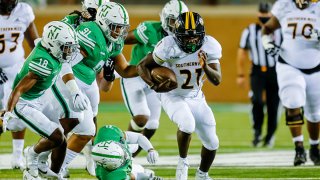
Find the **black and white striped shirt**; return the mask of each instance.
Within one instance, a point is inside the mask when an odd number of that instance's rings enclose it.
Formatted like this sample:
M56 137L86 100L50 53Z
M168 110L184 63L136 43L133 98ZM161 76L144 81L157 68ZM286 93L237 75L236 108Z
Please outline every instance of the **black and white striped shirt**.
M241 39L240 42L240 48L249 50L250 54L250 58L254 65L261 66L270 67L274 67L276 62L278 58L278 55L276 56L267 55L263 47L261 37L261 27L259 24L253 23L248 26L242 33ZM279 29L274 32L274 41L276 45L280 46L281 43L283 39L281 34L281 30Z

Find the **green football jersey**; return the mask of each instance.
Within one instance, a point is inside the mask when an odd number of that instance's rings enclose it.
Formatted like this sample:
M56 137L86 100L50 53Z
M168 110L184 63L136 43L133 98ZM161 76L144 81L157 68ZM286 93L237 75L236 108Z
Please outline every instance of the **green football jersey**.
M121 42L120 44L109 42L105 37L102 30L100 28L95 22L83 22L78 26L76 30L78 39L79 39L79 43L82 49L86 51L87 55L84 59L73 67L73 71L75 76L79 79L85 83L89 85L93 83L96 77L96 74L100 72L104 64L110 57L114 57L120 54L123 50L124 42Z
M24 63L23 67L17 75L15 79L13 84L13 88L17 86L17 84L29 73L27 72L32 72L37 75L39 79L33 87L29 90L21 95L22 98L27 100L31 100L40 97L45 91L46 90L52 86L52 85L56 80L58 74L59 74L62 65L61 62L56 59L48 53L46 49L42 47L41 43L38 43L34 49L32 51Z
M106 125L108 126L101 127L98 132L94 142L94 144L96 144L100 142L111 140L121 143L125 149L125 150L128 155L128 157L126 163L118 169L111 171L108 170L99 165L97 165L96 170L96 175L98 179L101 179L106 180L104 179L113 180L125 180L130 179L131 169L132 171L132 165L131 154L129 150L129 147L125 140L124 133L122 130L115 126L111 125Z
M71 25L76 29L80 24L81 23L86 21L80 16L81 15L74 13L72 13L68 15L64 17L65 18L60 21L67 23Z
M137 28L133 31L134 33L135 38L140 42L136 44L133 48L131 54L131 59L129 63L132 65L137 65L141 60L143 58L149 53L153 51L157 43L164 37L163 32L162 25L161 27L161 22L157 21L147 21L140 23Z

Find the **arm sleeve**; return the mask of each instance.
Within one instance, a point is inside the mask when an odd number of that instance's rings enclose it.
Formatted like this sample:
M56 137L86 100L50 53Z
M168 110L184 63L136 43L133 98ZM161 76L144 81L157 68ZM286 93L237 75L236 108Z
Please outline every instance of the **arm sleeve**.
M24 17L23 18L27 27L35 20L35 17L32 7L26 3L21 3L21 5L23 9L21 13L23 13L20 15Z
M239 47L243 49L249 49L249 28L247 28L243 30L240 41Z
M213 63L218 63L220 59L222 56L222 48L220 44L217 40L210 36L206 36L206 42L203 48L203 50L207 53L208 59L207 57L207 62L208 64Z
M146 137L139 133L127 131L125 132L126 136L126 140L128 144L138 144L143 150L147 151L152 148L153 148L152 144L151 143Z
M276 17L279 21L280 23L280 21L286 12L286 9L290 9L291 4L287 1L279 0L275 2L271 10L272 15Z
M29 70L37 75L41 78L45 78L51 75L52 73L52 67L51 62L45 59L39 58L41 59L33 59L29 64Z
M166 62L167 58L166 56L168 53L166 49L167 49L166 46L165 38L160 41L159 41L154 50L152 54L154 60L157 64L161 65Z
M137 28L133 31L135 38L137 39L139 43L143 44L147 44L149 39L148 36L149 38L149 33L147 32L149 32L145 22L141 23L140 23Z

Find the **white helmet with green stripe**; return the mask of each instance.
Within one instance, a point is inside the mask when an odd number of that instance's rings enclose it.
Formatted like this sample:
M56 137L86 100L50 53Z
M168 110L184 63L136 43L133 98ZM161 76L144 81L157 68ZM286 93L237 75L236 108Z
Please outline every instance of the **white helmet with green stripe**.
M165 5L160 14L160 18L162 25L163 29L170 35L173 35L173 31L175 23L175 21L179 15L185 12L189 11L188 8L185 3L179 0L172 0L165 4Z
M129 18L128 14L126 10L121 4L114 2L107 2L98 8L98 9L95 22L99 25L102 30L107 38L112 42L120 42L124 40L128 32L129 28Z
M95 145L94 146L92 150L92 157L96 164L101 166L110 171L116 169L125 164L125 163L127 159L127 154L124 149L123 145L117 142L110 140L108 141L104 141L99 143Z
M87 13L89 14L85 14L87 18L93 20L95 19L98 7L99 7L103 4L107 2L109 2L109 0L84 0L82 3L82 8L83 12ZM88 17L89 16L91 17Z
M50 54L56 58L61 62L67 62L71 61L77 51L79 47L79 45L77 37L74 28L68 24L61 21L52 21L45 25L44 28L41 40L41 45L47 49Z

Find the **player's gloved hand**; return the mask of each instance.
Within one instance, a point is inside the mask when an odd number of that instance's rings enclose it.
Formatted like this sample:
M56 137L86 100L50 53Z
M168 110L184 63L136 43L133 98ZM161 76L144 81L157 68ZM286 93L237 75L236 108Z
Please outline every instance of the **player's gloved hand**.
M103 68L103 76L106 81L114 81L115 77L114 73L114 69L115 61L112 59L108 59L104 65Z
M263 35L262 38L262 44L264 48L266 51L266 53L272 56L273 56L277 55L280 49L280 47L276 45L275 44L271 36L269 35Z
M86 95L84 95L81 91L77 91L79 92L72 94L72 96L74 107L76 111L82 111L88 109L89 104L89 100Z
M4 84L8 79L6 75L3 71L1 67L0 70L0 84Z
M2 133L6 132L7 129L6 129L8 122L14 118L16 118L16 116L12 113L8 111L7 113L6 111L1 119L2 119L2 130L1 128Z
M318 40L319 42L320 38L320 31L316 29L311 29L311 31L310 35L311 39Z
M159 157L159 155L157 151L153 149L149 149L148 151L147 160L150 164L156 164L157 161Z

